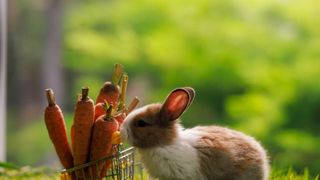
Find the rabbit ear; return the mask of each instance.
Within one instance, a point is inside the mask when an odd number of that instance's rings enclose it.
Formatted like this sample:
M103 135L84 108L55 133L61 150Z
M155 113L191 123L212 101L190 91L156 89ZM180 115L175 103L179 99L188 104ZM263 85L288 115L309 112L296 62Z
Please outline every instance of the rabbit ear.
M171 121L178 119L187 108L192 102L193 98L194 98L195 92L192 87L187 87L183 88L178 88L172 91L168 96L162 106L160 112L161 118L162 120Z
M195 90L191 87L184 87L183 89L187 91L189 96L189 99L188 106L186 107L190 106L193 101L195 94Z

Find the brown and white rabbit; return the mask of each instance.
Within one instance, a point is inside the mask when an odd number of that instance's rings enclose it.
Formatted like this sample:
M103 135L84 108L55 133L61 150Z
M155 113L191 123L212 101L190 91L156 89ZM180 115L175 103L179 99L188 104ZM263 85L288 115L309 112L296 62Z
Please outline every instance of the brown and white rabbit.
M160 103L147 105L134 111L127 116L121 129L121 137L137 148L142 158L143 163L151 176L164 180L231 180L235 179L240 180L267 180L269 168L267 156L265 151L262 147L255 139L240 132L217 126L201 126L190 129L184 129L179 123L178 119L187 108L191 104L195 94L194 90L189 87L175 89L171 92L163 104Z

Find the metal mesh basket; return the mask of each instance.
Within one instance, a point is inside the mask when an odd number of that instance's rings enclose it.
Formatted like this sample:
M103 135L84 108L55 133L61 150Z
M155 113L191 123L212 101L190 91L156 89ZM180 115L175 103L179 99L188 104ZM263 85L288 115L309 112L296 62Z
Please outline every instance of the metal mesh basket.
M142 180L142 167L140 163L136 163L134 158L135 150L133 147L124 148L124 145L113 145L113 155L110 157L106 157L102 159L74 167L69 169L65 169L61 171L61 179L69 180L78 179L90 179L94 180L98 179L115 180L134 180L135 166L139 166L140 175L139 175Z

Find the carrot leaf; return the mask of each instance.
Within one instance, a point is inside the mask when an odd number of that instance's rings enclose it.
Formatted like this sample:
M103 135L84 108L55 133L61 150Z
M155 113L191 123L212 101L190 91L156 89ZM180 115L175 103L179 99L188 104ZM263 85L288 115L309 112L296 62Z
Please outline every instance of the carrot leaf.
M112 82L114 85L118 85L121 78L124 72L124 69L122 65L120 64L115 64L114 72L113 73L112 78Z

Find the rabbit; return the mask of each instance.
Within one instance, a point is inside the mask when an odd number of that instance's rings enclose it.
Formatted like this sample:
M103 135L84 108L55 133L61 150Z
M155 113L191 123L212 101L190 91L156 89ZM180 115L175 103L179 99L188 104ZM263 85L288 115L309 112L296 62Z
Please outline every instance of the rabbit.
M267 180L269 172L268 158L266 152L260 144L253 138L240 132L223 127L215 126L199 126L189 129L185 129L180 125L179 118L192 102L196 92L190 87L183 87L175 89L171 92L163 103L150 104L135 110L128 115L121 127L120 132L122 139L135 147L141 156L142 161L149 174L153 177L162 180L231 180L235 179L240 180Z

